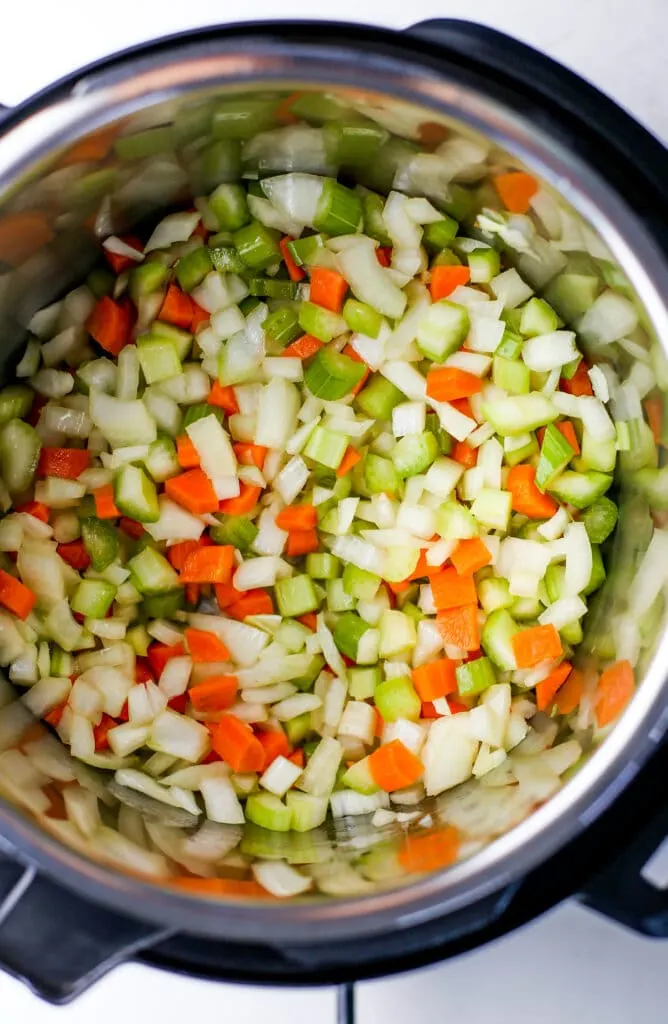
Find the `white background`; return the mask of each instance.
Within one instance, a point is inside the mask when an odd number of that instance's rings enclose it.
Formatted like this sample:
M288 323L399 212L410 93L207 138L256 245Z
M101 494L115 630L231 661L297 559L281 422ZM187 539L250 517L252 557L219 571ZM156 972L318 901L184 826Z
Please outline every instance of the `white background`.
M665 43L668 32L668 0L463 0L414 0L409 5L391 0L337 0L335 5L309 0L247 0L230 11L226 0L54 0L38 4L24 0L4 0L0 53L0 102L15 103L78 66L134 43L189 28L233 20L330 17L400 27L431 17L473 18L509 32L549 52L606 90L664 139L668 140ZM586 1024L599 1020L608 1024L658 1024L668 1019L668 944L640 939L569 903L534 924L482 950L441 966L358 987L358 1024L411 1022L417 1024ZM275 1024L289 1024L306 1019L324 1024L336 1019L333 991L258 989L198 982L130 965L119 969L65 1011L40 1003L15 981L0 973L0 1024L137 1024L141 1021L164 1024L213 1019L236 1024L254 1024L264 1018Z

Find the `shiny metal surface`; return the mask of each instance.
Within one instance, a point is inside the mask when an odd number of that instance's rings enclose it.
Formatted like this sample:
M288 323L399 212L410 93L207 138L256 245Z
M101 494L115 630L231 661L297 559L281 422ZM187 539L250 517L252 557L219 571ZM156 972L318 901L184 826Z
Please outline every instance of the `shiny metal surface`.
M7 352L16 350L31 313L83 275L94 251L91 223L101 232L120 230L182 197L189 182L165 156L155 156L148 188L133 191L123 168L110 196L104 189L94 202L77 200L77 162L68 163L67 150L88 133L94 148L109 124L122 125L123 132L161 124L183 114L184 105L250 89L323 89L401 122L408 137L425 120L493 143L492 162L526 165L588 222L630 283L655 343L668 352L668 269L658 249L624 201L571 150L566 149L517 111L463 82L453 67L427 68L388 35L386 52L360 52L346 46L324 47L304 42L215 38L165 49L157 55L137 55L61 90L57 97L40 101L0 136L0 193L5 214L41 204L56 235L45 251L43 245L0 278L0 339ZM525 820L468 859L407 885L349 898L270 905L210 902L184 896L97 862L62 844L4 801L0 805L0 832L23 857L94 899L133 914L197 933L236 939L304 942L361 935L415 925L466 905L516 879L554 851L611 802L622 783L643 763L664 733L668 703L665 682L668 639L661 624L645 659L643 682L626 713L590 759L559 793ZM363 827L348 838L359 848L365 841ZM97 170L95 159L84 162L87 175ZM155 181L169 186L161 195Z

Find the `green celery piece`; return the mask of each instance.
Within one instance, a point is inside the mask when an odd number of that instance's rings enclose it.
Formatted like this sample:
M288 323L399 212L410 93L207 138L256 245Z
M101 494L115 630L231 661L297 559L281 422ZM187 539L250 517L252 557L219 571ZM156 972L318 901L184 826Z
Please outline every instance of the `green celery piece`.
M392 240L388 233L383 219L384 199L380 196L374 193L369 193L362 196L364 231L365 234L380 242L383 246L392 246Z
M343 317L350 330L373 338L377 338L382 326L383 318L377 311L367 304L353 298L348 298L345 303L342 312Z
M90 618L104 618L114 600L116 593L116 586L104 580L83 579L79 584L71 600L71 607L72 611Z
M218 222L219 230L224 231L234 232L248 223L251 219L245 190L241 185L224 183L218 186L208 198L209 207Z
M299 324L304 332L313 336L326 343L344 333L347 329L345 322L339 315L309 301L302 301L299 307L298 316ZM356 364L361 368L363 377L364 369L363 364ZM341 356L346 360L350 357Z
M118 473L114 481L114 501L120 512L140 522L156 522L159 518L160 512L155 484L140 467L130 464L123 467Z
M306 572L313 579L319 579L330 580L339 577L341 573L341 561L335 556L327 552L309 553L306 558Z
M512 638L519 630L517 624L505 608L499 608L489 613L481 634L481 646L490 660L499 668L503 670L513 670L517 668L512 643Z
M108 521L93 517L88 517L81 522L81 534L84 546L90 559L92 568L97 572L102 572L112 564L119 552L119 540L117 531L113 524Z
M138 339L137 354L143 375L148 385L157 384L180 375L182 371L182 365L175 347L169 339L148 337Z
M517 434L522 434L553 422L559 415L558 411L551 401L539 392L533 392L526 395L520 395L483 403L482 411L485 419L489 421L497 433L503 436L511 436Z
M526 337L533 337L538 336L556 331L559 325L559 319L556 313L544 299L533 297L522 307L522 314L520 324L520 331Z
M31 388L21 385L8 385L0 391L0 427L15 419L21 420L27 416L31 409L35 395Z
M586 473L578 473L566 470L549 485L549 491L562 501L572 505L579 509L585 509L604 494L611 487L613 476L595 471L590 471Z
M348 446L348 441L346 436L338 434L323 427L317 426L311 435L303 451L305 456L333 470L337 469L341 462Z
M364 364L353 359L328 347L324 347L317 352L305 370L304 379L306 386L313 395L327 401L335 401L347 395L362 379L366 371Z
M107 268L99 267L91 271L86 280L86 284L97 300L112 295L115 282L115 277Z
M150 595L161 594L174 589L179 585L179 577L165 557L151 546L145 546L127 562L127 567L131 573L131 581L142 595Z
M284 346L289 344L301 336L302 332L300 328L296 311L291 306L283 306L269 314L262 325L267 337Z
M377 666L368 666L363 667L357 667L349 669L349 696L355 700L368 700L373 698L376 687L381 683L382 679L381 669Z
M496 683L496 675L492 664L488 657L484 656L476 660L459 665L456 670L457 685L460 696L470 696L480 694Z
M513 598L509 592L509 583L506 579L495 577L489 577L479 581L477 588L479 601L484 611L489 615L499 609L508 608L513 604Z
M246 266L234 247L227 245L211 245L209 248L210 257L213 268L221 272L240 274L246 270Z
M515 359L509 359L495 354L493 358L492 380L495 385L512 395L528 394L530 390L530 370L522 361Z
M290 832L293 811L275 795L268 793L249 794L245 807L245 813L247 820L265 829L277 832Z
M279 102L275 99L268 99L263 96L236 96L217 100L213 112L211 131L214 138L249 140L258 133L275 126L276 122L275 117Z
M371 627L358 615L352 611L343 613L337 621L333 631L333 635L336 645L341 652L353 661L357 661L358 648L361 638Z
M500 271L500 253L491 247L487 248L478 247L467 254L467 259L471 274L471 283L476 284L488 284Z
M172 618L176 613L185 609L185 592L183 587L179 587L165 593L156 595L148 595L144 597L141 606L144 613L148 618Z
M405 396L397 387L379 373L372 375L368 382L355 398L356 407L366 416L379 421L384 421L390 419L392 411L397 405L405 401Z
M266 227L257 221L251 221L251 223L237 230L233 235L234 244L244 264L252 270L261 270L265 269L280 259L279 236L278 232Z
M591 544L602 544L614 530L618 520L618 509L616 504L606 496L602 496L587 508L580 517L585 526Z
M355 120L330 122L324 126L326 147L333 155L334 162L340 167L350 170L364 166L373 159L379 147L388 137L388 131L375 122L365 118L359 118Z
M598 544L592 544L592 570L589 582L582 592L582 597L587 597L602 586L606 578L606 573L604 564Z
M407 435L399 439L391 453L391 459L398 474L402 477L407 477L417 475L425 471L434 461L440 453L439 445L434 435L430 431L426 431L421 434Z
M347 593L357 600L369 601L373 600L377 593L381 582L380 577L351 564L346 564L343 573L343 586Z
M296 283L285 279L268 277L266 278L252 278L249 283L249 287L251 295L263 298L268 298L278 300L293 300L297 298L298 287Z
M418 326L416 340L418 348L424 356L437 362L442 362L450 355L459 349L468 336L470 325L469 313L466 308L446 299L442 299L432 304L422 318Z
M351 765L344 773L342 779L344 786L357 792L365 794L371 794L379 791L379 787L374 779L369 766L369 758L365 757Z
M169 268L157 260L151 260L134 267L130 272L128 287L131 299L136 303L143 297L161 290L169 275Z
M325 665L324 656L317 654L312 658L308 669L303 675L292 680L293 685L297 686L300 691L305 692L311 691L316 680Z
M314 221L315 229L329 235L345 235L354 233L358 230L363 218L363 205L361 196L332 178L325 178L321 195L317 205Z
M212 269L212 263L209 249L204 246L200 246L183 256L176 265L176 276L180 286L185 292L190 292L199 285Z
M376 687L374 695L374 702L381 716L385 722L393 722L401 718L417 721L421 713L421 701L410 679L406 675L385 680Z
M25 421L15 418L5 424L0 431L0 474L10 494L19 494L25 491L31 486L38 463L41 446L41 442L37 431Z
M355 601L346 591L343 585L341 578L326 581L327 604L328 610L332 612L344 612L351 611L355 606Z
M438 253L447 248L458 234L459 228L457 221L446 215L441 220L433 222L424 226L422 242L429 252Z
M566 467L576 453L572 446L552 422L546 427L536 473L536 485L541 489L548 488L552 482Z
M364 484L368 494L381 493L396 494L401 483L395 466L391 460L368 452L363 461Z
M160 126L154 128L150 128L134 134L121 136L114 142L114 151L121 160L137 160L158 154L173 151L174 145L173 126Z
M279 612L284 617L295 617L318 610L318 598L310 577L305 574L278 580L274 589Z
M219 524L210 528L210 535L215 544L231 545L240 550L242 554L248 552L258 533L258 526L245 516L223 515Z

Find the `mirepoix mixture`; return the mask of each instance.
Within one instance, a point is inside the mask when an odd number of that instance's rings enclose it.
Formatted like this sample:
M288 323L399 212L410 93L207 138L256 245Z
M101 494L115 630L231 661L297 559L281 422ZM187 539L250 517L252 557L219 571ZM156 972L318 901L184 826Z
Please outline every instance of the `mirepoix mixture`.
M636 310L603 262L559 245L567 215L527 172L502 167L490 170L480 207L457 210L456 192L418 186L434 160L466 169L486 157L467 139L441 141L383 195L328 173L265 173L267 153L292 158L318 130L301 122L254 135L243 142L244 171L142 233L101 239L98 266L81 286L34 316L15 380L1 391L0 659L29 709L55 731L77 761L107 772L115 795L137 793L185 814L186 822L250 827L251 835L316 830L327 820L366 815L378 829L402 823L406 839L377 862L363 852L352 870L361 892L366 879L441 868L471 848L490 803L512 800L518 820L554 792L582 754L582 738L612 724L631 696L640 641L621 650L600 634L594 646L608 662L602 673L573 665L589 603L606 578L604 550L619 517L609 493L619 461L660 508L666 485L654 459L659 412L650 360L638 357ZM294 895L310 890L347 891L325 863L263 857L257 842L205 872L150 833L159 875L176 861L183 885L207 892ZM385 129L361 115L335 125L339 168L384 144ZM86 841L108 832L96 795L62 787L68 819ZM626 347L640 366L622 380L604 358L607 346ZM117 139L117 157L129 160L146 149L146 132ZM583 358L580 342L603 354L599 366ZM433 798L440 795L444 828L434 829ZM658 595L647 581L638 600L649 607ZM139 855L135 869L149 873L156 862Z

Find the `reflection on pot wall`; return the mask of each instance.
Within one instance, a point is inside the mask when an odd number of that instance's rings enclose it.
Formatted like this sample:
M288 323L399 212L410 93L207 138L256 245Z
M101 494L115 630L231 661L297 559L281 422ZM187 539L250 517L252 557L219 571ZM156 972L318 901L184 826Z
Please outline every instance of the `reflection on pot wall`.
M546 185L533 195L526 215L506 212L490 179L520 164L483 138L442 116L384 96L353 91L260 91L208 94L156 106L108 125L70 145L6 195L0 218L0 334L9 378L26 348L36 352L39 341L66 333L74 370L99 356L83 327L88 309L109 284L99 258L99 240L131 232L144 238L164 212L194 202L208 232L215 232L220 267L225 270L232 238L219 231L212 191L243 176L259 185L251 192L254 216L288 233L291 211L274 207L259 183L270 175L290 171L334 175L364 193L365 230L384 243L380 195L395 190L429 200L482 245L501 252L507 267L504 315L512 337L515 307L533 292L546 298L565 324L576 329L587 358L599 366L595 387L611 396L614 429L612 466L619 449L620 527L603 552L606 565L583 625L570 636L583 689L580 703L557 720L537 709L531 672L500 672L499 681L513 684L504 735L488 744L474 780L429 800L420 784L387 799L387 822L373 826L364 800L314 831L285 833L202 821L202 806L186 781L160 782L187 766L155 751L122 758L100 751L83 763L72 758L55 736L67 734L67 723L53 719L51 730L36 722L22 699L39 680L60 674L49 657L44 608L22 625L0 612L0 659L14 685L0 681L0 791L66 844L137 874L197 891L197 879L220 878L220 895L262 896L249 870L255 860L283 859L311 875L319 893L343 897L412 881L420 871L437 870L507 831L553 794L603 737L595 728L591 698L600 662L626 658L642 673L664 622L664 582L650 571L652 560L666 558L664 524L668 501L668 469L657 469L666 438L661 427L668 365L625 276L596 232ZM67 676L102 663L134 671L136 652L128 642L102 644L108 653L76 649ZM199 236L148 257L169 266L205 241ZM157 314L154 294L138 297L138 331ZM256 776L237 776L234 785L244 795L257 786ZM605 443L599 443L592 464L606 472ZM58 306L34 315L83 281L87 282ZM540 382L546 393L554 392L560 376ZM127 285L127 273L114 284L116 298ZM51 536L33 524L34 537Z

